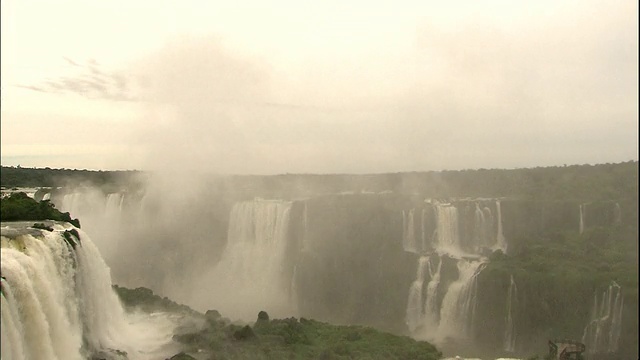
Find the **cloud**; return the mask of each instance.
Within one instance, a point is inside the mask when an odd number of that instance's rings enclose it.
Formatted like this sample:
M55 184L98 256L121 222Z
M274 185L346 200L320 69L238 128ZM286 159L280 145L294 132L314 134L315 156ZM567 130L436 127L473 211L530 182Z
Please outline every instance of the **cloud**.
M34 85L16 85L18 87L40 92L58 94L75 94L90 99L98 99L118 101L136 101L138 100L134 94L134 80L120 72L108 72L101 69L101 65L94 59L90 60L84 65L66 57L62 58L76 70L73 74L52 79L47 80L40 84Z
M634 4L619 1L609 5L589 0L575 7L568 3L539 5L531 15L513 5L509 12L477 6L460 17L452 8L445 27L438 14L423 16L412 34L407 26L390 29L386 23L376 23L380 41L373 41L363 22L357 33L342 34L329 17L288 37L281 35L297 29L280 29L281 38L259 37L273 53L253 53L249 42L239 46L231 37L196 35L176 37L120 71L108 70L96 61L80 63L69 58L65 60L76 73L44 82L22 85L33 92L71 93L94 99L125 100L143 108L143 116L128 126L127 142L136 147L141 169L177 168L227 173L333 172L349 173L530 166L625 161L637 157L638 38Z

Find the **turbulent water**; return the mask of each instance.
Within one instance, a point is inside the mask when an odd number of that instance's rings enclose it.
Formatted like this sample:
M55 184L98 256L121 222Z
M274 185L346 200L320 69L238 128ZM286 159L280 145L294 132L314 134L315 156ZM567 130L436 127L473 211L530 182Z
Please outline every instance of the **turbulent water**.
M211 205L210 198L195 196L180 202L165 197L184 197L164 193L160 196L147 195L136 201L130 199L128 193L96 194L86 191L78 194L70 193L56 200L62 209L81 219L84 228L100 235L107 226L110 233L121 222L155 230L137 237L152 242L169 229L180 228L169 235L166 248L158 247L164 254L161 271L149 266L138 272L141 285L162 272L164 282L153 283L153 289L199 310L216 309L232 319L254 320L258 311L266 309L272 317L313 314L322 320L339 311L327 304L335 298L327 295L351 278L341 274L352 269L364 269L353 275L361 284L377 276L381 284L391 268L372 265L381 258L376 251L369 251L358 236L370 223L348 223L358 219L354 214L374 210L345 202L346 209L321 201L300 201L258 200ZM486 309L477 309L478 276L483 270L490 254L498 249L506 253L517 250L516 241L512 251L504 233L511 237L515 230L529 226L510 200L486 199L451 199L446 202L431 200L392 210L376 212L392 232L389 239L414 266L402 270L402 286L393 290L393 305L398 310L390 317L400 325L403 320L414 338L440 344L474 344L474 340L482 341L473 330L482 328L475 318ZM527 282L505 276L500 291L492 295L501 305L495 313L493 344L498 354L513 355L527 351L525 299L517 299L527 291ZM593 316L584 319L584 343L598 351L617 349L619 320L613 315L621 312L622 300L615 287L605 295L598 294ZM582 204L570 203L565 230L584 232L603 224L621 224L623 219L620 204ZM192 239L194 244L210 242L212 227L220 228L215 245L192 256L200 262L195 271L188 272L191 262L187 261L172 267L166 266L176 253L171 246L189 249ZM96 234L96 242L109 261L131 255L117 247L139 239L135 236L122 237L112 236L106 242ZM354 239L354 254L342 261L339 255L345 250L341 243L328 241L351 231L356 235L345 236L346 240ZM381 311L364 306L356 321L367 321L378 316ZM184 216L176 220L176 213L184 214L187 208L198 208L197 221L185 224ZM541 212L541 219L554 226L553 221L564 212ZM373 294L372 302L382 302L385 289ZM336 315L332 321L353 321L348 316ZM360 257L361 266L349 265L349 260ZM345 286L340 293L348 293L351 289ZM484 303L487 292L480 288ZM207 207L216 208L216 213L206 211ZM328 213L336 210L342 218ZM191 288L177 286L188 282ZM137 217L136 212L152 215ZM345 303L356 301L345 296ZM173 290L166 284L177 284ZM370 277L361 274L370 271Z
M454 204L433 202L426 205L433 210L435 229L430 229L426 224L429 220L425 209L422 210L421 223L419 227L414 224L415 209L403 212L403 246L405 251L422 254L418 261L416 278L410 287L406 315L406 322L414 338L429 340L437 344L453 339L464 341L472 340L477 305L477 277L486 264L486 259L478 255L484 249L500 249L506 252L506 241L502 233L500 203L496 202L497 212L497 227L490 208L476 202L473 218L473 233L464 238L460 230L460 216L458 208ZM456 265L456 277L447 279L447 285L442 288L442 266L445 261L454 261ZM415 228L421 231L420 238L425 240L421 247L416 246Z
M510 352L514 352L516 347L516 329L514 315L516 311L517 299L518 295L517 288L516 284L514 280L513 275L511 275L509 288L507 298L507 314L505 320L504 348L504 350Z
M32 359L63 360L84 359L92 355L115 359L119 357L117 350L126 352L129 359L155 359L168 354L174 323L168 316L161 314L153 316L125 313L116 294L112 291L110 273L98 251L87 234L65 223L52 223L53 232L32 229L25 223L2 223L1 252L2 296L2 335L1 358L8 360ZM74 229L80 234L80 244L73 248L63 237L63 231Z
M594 296L593 309L591 315L591 320L584 330L582 341L586 346L588 354L597 354L612 353L617 352L622 328L623 299L621 289L621 287L613 281L608 288L602 293L600 298L597 293Z
M255 199L257 200L237 203L232 207L229 223L227 244L220 261L211 272L206 275L208 296L196 296L196 298L206 299L206 303L198 304L200 309L214 308L232 319L254 320L258 311L265 310L272 316L291 316L291 311L295 308L294 295L291 288L293 274L286 270L284 263L287 249L291 202Z

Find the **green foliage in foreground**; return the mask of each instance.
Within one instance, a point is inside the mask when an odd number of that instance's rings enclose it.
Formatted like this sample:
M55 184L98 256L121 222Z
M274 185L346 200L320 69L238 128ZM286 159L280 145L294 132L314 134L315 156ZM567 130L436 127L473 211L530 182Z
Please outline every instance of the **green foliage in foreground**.
M267 312L261 312L254 326L234 324L214 310L210 310L205 314L198 313L184 305L180 305L166 298L162 298L146 288L129 289L113 285L114 289L125 306L150 311L164 311L188 313L199 319L199 325L185 329L174 335L174 340L184 345L183 352L176 355L174 359L189 359L191 354L199 358L216 359L279 359L356 359L383 360L405 359L428 360L440 359L442 355L433 345L404 336L399 336L360 326L338 326L312 320L291 318L269 320Z
M78 219L72 219L68 212L63 213L56 209L54 205L48 200L44 200L39 202L31 198L23 192L16 192L7 197L0 199L0 217L1 221L17 221L44 220L65 221L70 223L79 228L80 228L80 223Z
M253 327L230 324L225 320L209 321L203 329L191 333L176 335L174 339L184 344L190 353L207 352L212 359L364 359L406 359L429 360L440 359L442 355L434 346L426 342L417 341L408 337L389 334L368 327L356 326L338 326L312 320L289 318L288 319L258 320Z
M171 300L166 297L162 297L154 294L152 290L143 287L139 287L135 289L130 289L116 285L113 285L112 287L120 299L123 305L128 308L136 308L149 313L160 311L182 313L202 316L203 315L185 305L179 304Z

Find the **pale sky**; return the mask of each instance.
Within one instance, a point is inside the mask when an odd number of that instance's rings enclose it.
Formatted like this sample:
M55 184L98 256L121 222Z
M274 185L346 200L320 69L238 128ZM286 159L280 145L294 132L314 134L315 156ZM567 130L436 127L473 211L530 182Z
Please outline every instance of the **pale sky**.
M2 165L113 170L199 169L219 173L254 174L295 173L364 173L491 168L514 168L638 160L638 10L636 1L547 0L527 1L266 1L160 1L2 0L1 135Z

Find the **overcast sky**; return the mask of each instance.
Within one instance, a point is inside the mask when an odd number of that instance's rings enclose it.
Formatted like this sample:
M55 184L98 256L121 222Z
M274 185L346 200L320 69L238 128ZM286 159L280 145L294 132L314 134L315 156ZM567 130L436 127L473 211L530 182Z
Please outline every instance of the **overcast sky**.
M447 1L170 1L2 0L1 137L2 165L112 170L203 169L217 173L262 174L285 173L370 173L453 169L512 168L638 160L638 1L625 0Z

